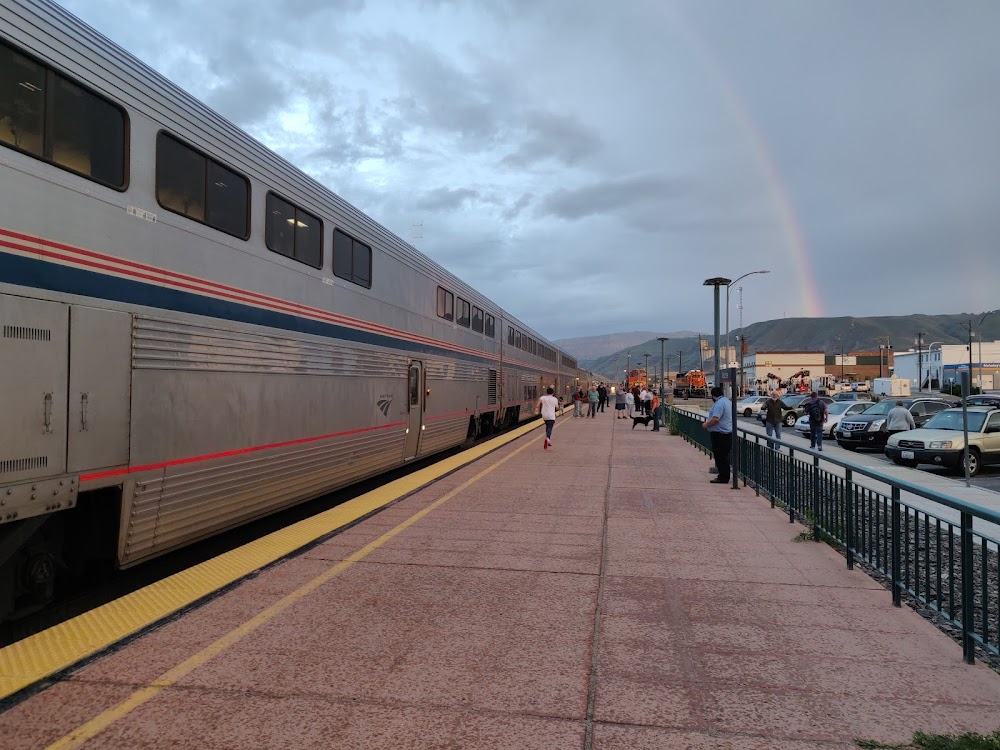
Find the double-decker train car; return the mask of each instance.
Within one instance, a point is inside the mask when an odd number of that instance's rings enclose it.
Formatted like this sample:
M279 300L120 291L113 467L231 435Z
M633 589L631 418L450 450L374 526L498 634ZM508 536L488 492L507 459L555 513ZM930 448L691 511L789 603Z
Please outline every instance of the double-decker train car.
M535 400L549 385L566 398L581 376L577 363L545 338L56 5L44 0L0 0L0 537L0 619L15 617L47 601L60 581L85 575L91 564L129 566L264 515L533 417Z

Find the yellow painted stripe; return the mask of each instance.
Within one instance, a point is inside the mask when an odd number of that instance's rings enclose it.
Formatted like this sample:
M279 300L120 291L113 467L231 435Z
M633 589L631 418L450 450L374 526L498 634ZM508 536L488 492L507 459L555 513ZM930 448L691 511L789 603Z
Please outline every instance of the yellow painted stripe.
M245 576L435 480L545 424L536 420L475 447L304 520L155 583L0 650L0 700L100 651Z
M389 531L280 600L199 652L156 678L148 685L138 690L121 702L92 719L50 745L48 750L70 750L78 747L96 736L109 726L156 696L161 690L174 684L230 647L337 575L365 557L391 539L490 473L521 452L536 443L537 439L515 450L407 519Z

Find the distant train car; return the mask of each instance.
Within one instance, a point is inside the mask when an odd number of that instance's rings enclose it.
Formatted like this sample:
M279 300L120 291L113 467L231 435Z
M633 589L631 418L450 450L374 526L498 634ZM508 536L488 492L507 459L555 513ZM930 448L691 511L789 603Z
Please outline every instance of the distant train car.
M15 617L48 601L59 581L85 575L89 564L129 566L253 519L533 417L535 401L550 385L565 398L581 375L576 362L535 331L48 0L5 0L0 9L0 303L0 619Z

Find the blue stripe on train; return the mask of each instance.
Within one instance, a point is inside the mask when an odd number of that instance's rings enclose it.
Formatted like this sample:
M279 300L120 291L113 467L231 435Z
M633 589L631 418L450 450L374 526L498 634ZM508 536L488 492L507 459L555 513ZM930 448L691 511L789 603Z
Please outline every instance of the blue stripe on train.
M445 348L264 309L146 283L0 252L0 281L23 286L41 288L53 291L212 317L366 344L427 354L445 355L472 361L496 362L496 356L485 354L479 356L458 352Z

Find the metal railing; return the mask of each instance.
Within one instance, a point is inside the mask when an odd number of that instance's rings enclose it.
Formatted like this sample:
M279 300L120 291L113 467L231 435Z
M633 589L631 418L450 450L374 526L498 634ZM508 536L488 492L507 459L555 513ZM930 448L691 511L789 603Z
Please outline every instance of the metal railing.
M961 631L964 661L973 664L977 645L994 657L1000 655L1000 541L973 528L974 519L1000 526L1000 514L898 479L743 429L737 429L738 476L759 495L769 497L772 506L787 509L790 522L798 519L810 527L814 540L828 540L843 548L849 570L858 560L890 581L893 604L900 607L904 595ZM709 433L701 426L706 417L673 407L664 419L669 428L711 455ZM957 523L900 500L903 493L928 500L958 512ZM889 486L889 494L858 484L858 477L866 477ZM788 448L787 453L774 448Z

